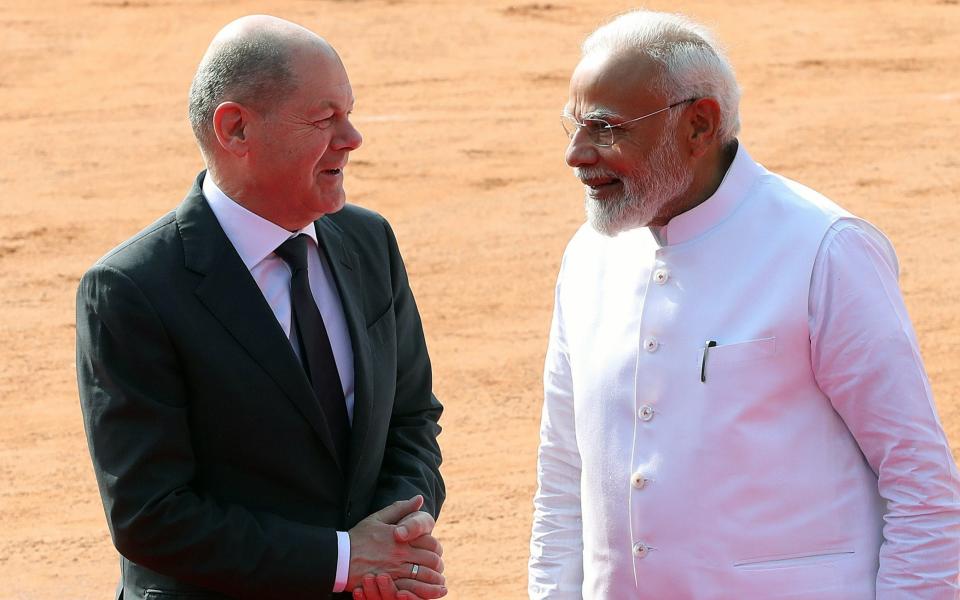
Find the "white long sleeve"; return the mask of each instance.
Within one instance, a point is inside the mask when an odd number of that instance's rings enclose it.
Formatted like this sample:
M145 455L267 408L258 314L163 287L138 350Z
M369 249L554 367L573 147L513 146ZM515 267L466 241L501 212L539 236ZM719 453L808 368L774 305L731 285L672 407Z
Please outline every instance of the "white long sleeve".
M583 546L580 495L580 475L581 463L575 435L573 397L570 365L559 316L560 304L556 302L544 370L544 403L540 431L541 441L538 460L538 489L534 500L535 512L530 551L528 591L531 599L580 599L583 576L582 550Z
M938 419L915 336L897 282L897 263L888 246L852 221L839 221L823 240L813 272L810 300L811 359L816 380L850 430L878 479L879 494L887 503L877 582L877 598L882 600L953 599L960 597L960 493L956 468Z

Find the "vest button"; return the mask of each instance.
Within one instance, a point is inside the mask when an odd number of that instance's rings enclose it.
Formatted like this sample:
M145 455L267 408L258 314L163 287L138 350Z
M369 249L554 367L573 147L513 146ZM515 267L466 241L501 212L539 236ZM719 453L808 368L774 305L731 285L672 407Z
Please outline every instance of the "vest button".
M659 342L653 337L649 337L643 340L643 346L646 351L651 353L656 351L659 346Z
M655 271L653 275L654 281L658 284L665 284L668 280L670 275L668 269L660 268Z
M638 417L643 421L649 421L653 418L655 411L650 405L645 405L638 409Z
M636 558L641 559L647 556L649 549L645 544L639 542L633 545L633 553Z

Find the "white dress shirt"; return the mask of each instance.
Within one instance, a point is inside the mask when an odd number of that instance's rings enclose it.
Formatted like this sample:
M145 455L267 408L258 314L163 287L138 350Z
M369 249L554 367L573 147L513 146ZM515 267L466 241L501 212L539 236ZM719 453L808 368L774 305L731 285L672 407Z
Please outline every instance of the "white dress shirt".
M715 599L956 599L960 566L960 482L937 414L915 336L897 284L898 264L891 246L877 230L804 187L766 171L741 146L719 189L708 201L670 221L656 236L643 227L606 239L584 225L568 246L560 273L544 378L545 391L529 575L531 599L629 598ZM703 348L712 331L733 335L707 351ZM804 313L786 324L769 317Z
M296 329L292 327L291 271L287 263L274 252L285 240L303 233L313 241L308 246L308 276L312 294L322 317L330 342L343 391L348 417L352 423L354 403L354 385L353 352L341 301L324 252L318 245L315 225L311 223L298 231L291 232L253 213L231 199L221 191L208 172L202 186L203 194L226 235L254 279L291 343L295 353L299 356L300 352ZM349 569L350 549L349 534L338 531L338 557L334 593L343 591L346 585Z

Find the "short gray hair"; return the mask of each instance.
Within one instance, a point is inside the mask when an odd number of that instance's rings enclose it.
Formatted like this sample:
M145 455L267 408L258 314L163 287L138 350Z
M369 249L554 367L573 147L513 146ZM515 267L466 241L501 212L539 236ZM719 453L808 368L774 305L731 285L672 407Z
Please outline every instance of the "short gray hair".
M200 63L189 91L188 113L192 128L202 150L206 151L212 139L212 120L216 107L224 101L234 101L267 113L295 89L297 82L291 66L289 43L279 35L269 30L245 37L226 40L211 47Z
M661 66L661 74L652 84L655 90L668 96L676 95L675 101L691 98L712 97L719 103L721 114L721 121L718 136L722 145L734 140L740 128L739 115L740 90L732 68L722 48L707 28L681 15L641 10L636 10L622 14L590 34L582 45L583 57L598 51L631 51L651 59Z

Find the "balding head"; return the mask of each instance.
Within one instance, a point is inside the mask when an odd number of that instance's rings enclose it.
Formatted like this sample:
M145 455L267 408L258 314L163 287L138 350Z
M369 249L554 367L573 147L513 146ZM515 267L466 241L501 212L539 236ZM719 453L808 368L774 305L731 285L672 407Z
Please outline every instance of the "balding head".
M306 50L318 51L339 62L336 52L325 40L302 26L279 18L266 15L253 15L240 18L228 24L215 36L201 61L193 80L189 94L189 116L193 130L202 151L208 159L214 137L212 127L213 115L218 105L226 101L234 101L266 114L282 99L290 94L297 86L295 59L299 52Z

